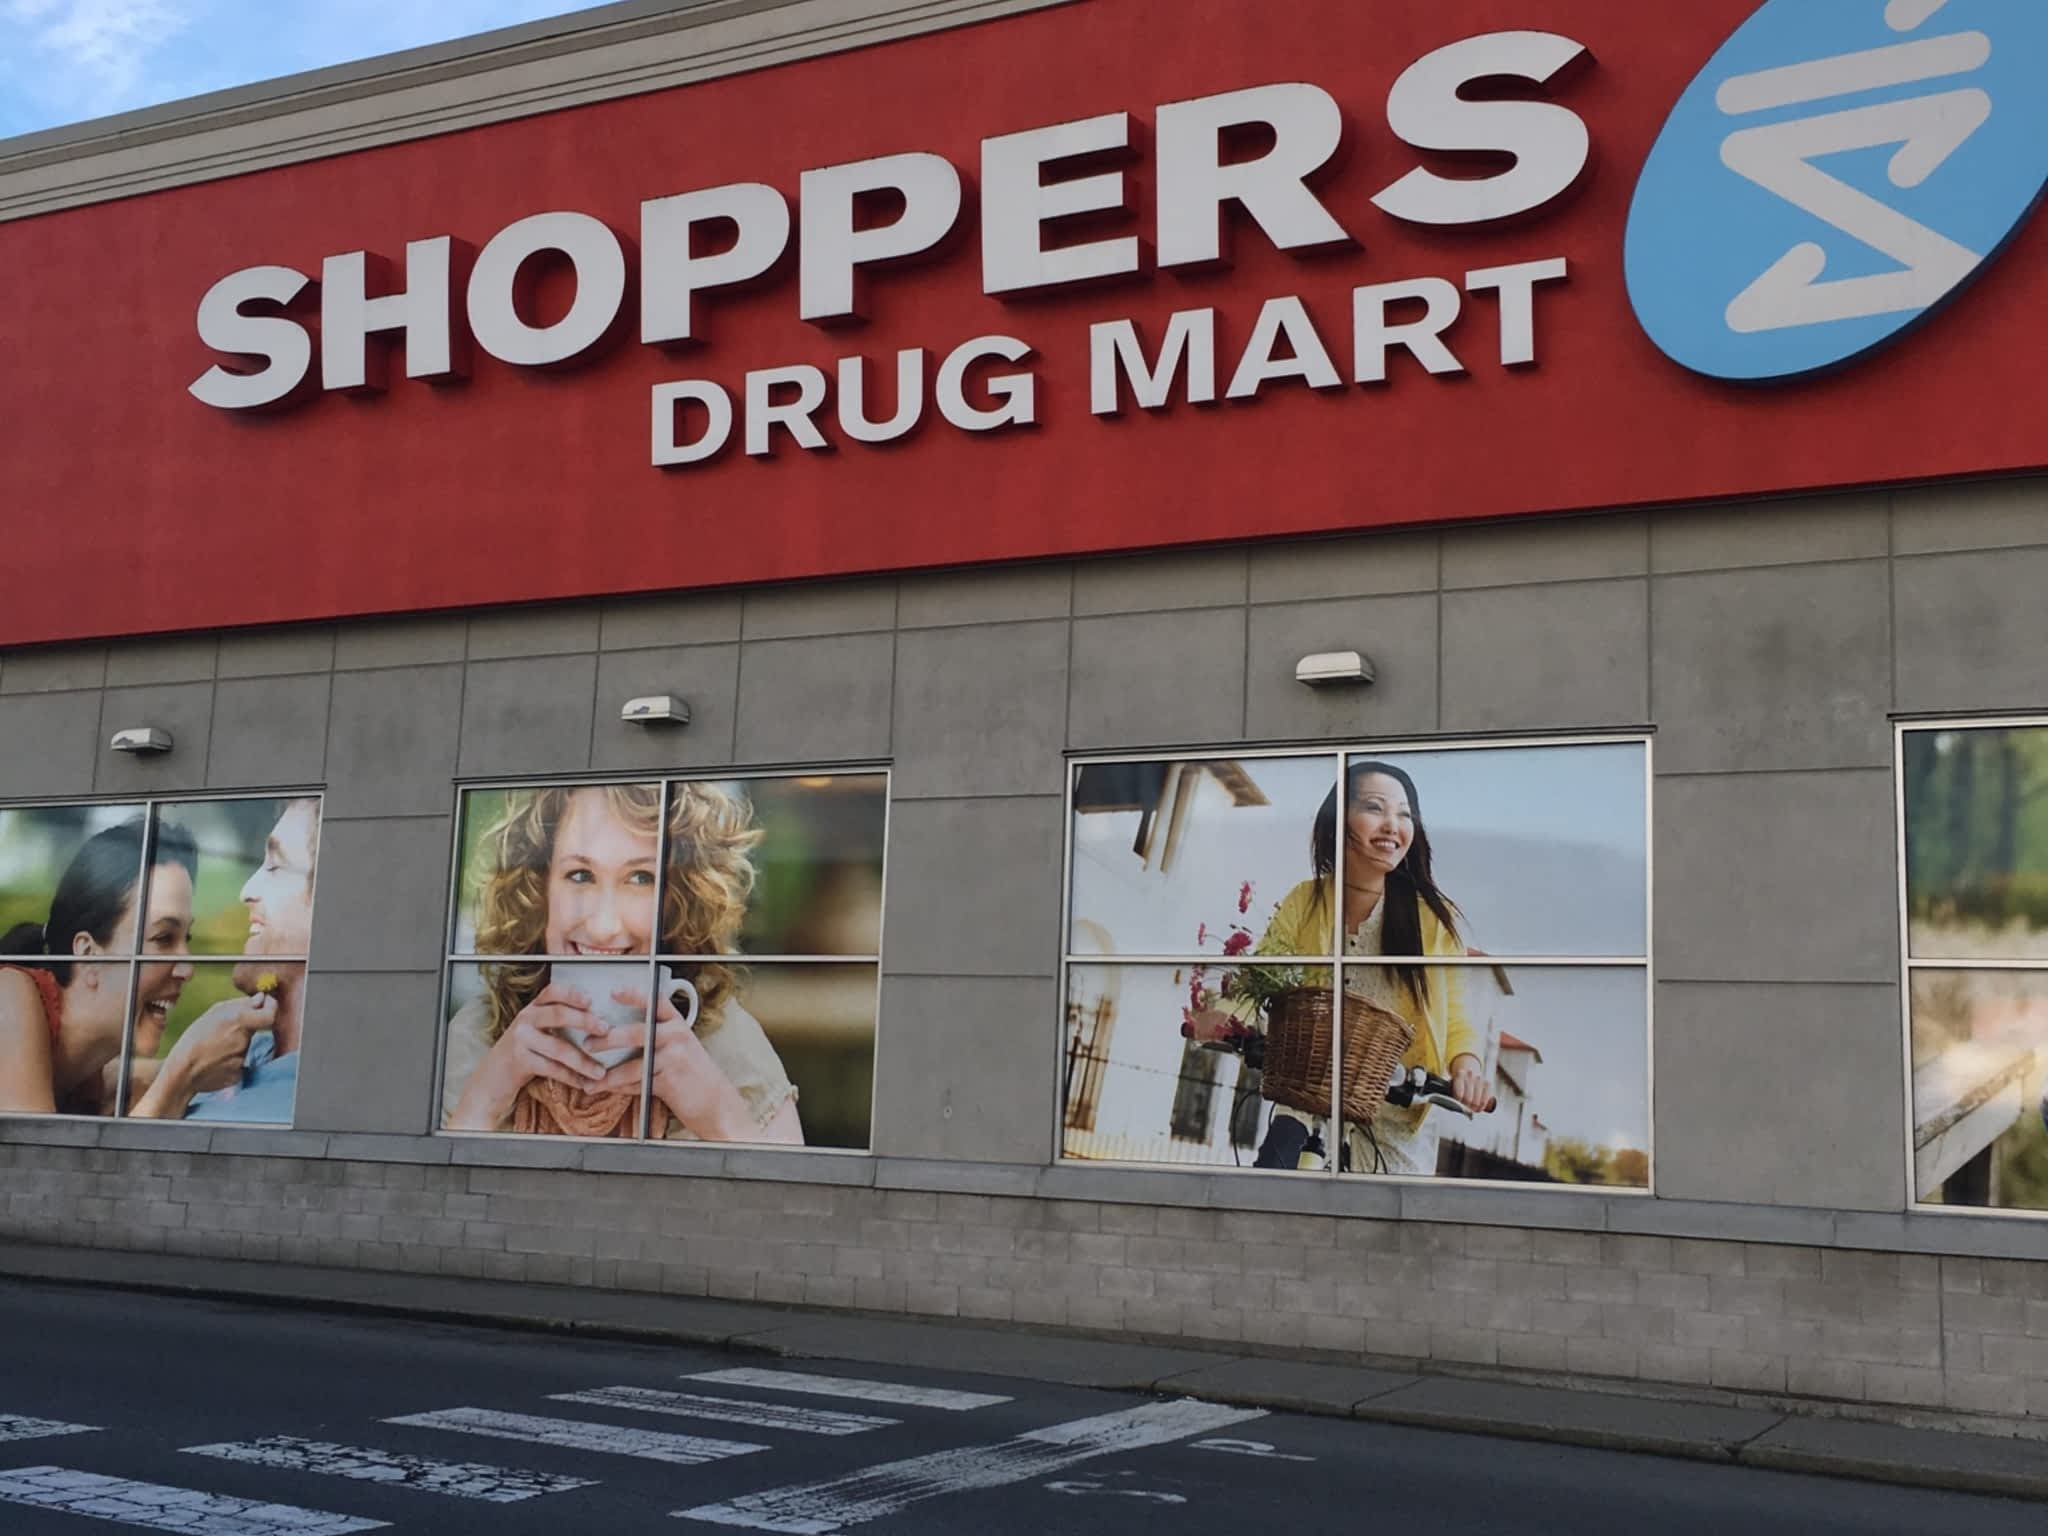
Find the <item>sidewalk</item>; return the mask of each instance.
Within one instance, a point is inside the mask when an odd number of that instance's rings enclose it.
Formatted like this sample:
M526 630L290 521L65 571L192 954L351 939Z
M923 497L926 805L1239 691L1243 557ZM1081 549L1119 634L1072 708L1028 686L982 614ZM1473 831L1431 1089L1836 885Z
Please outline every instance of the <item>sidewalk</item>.
M207 1296L244 1302L756 1351L779 1356L959 1371L1073 1386L1186 1396L1281 1410L1815 1474L2048 1501L2048 1444L2035 1440L1888 1425L1668 1396L1629 1395L1027 1330L794 1309L760 1304L529 1284L335 1270L240 1260L12 1244L0 1248L0 1278Z

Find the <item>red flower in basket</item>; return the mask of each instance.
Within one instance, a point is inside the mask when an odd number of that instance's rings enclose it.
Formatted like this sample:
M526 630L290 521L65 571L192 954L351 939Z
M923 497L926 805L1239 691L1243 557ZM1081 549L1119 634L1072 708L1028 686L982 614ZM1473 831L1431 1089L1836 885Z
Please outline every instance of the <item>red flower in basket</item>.
M1225 1043L1250 1039L1260 1033L1254 1018L1266 1010L1278 994L1302 985L1303 973L1300 965L1234 964L1223 969L1220 978L1211 978L1208 962L1194 967L1189 979L1188 1003L1183 1010L1183 1037ZM1221 958L1240 962L1254 951L1257 935L1243 923L1229 922L1227 932L1212 930L1205 920L1197 926L1197 948L1207 950L1211 939L1217 939ZM1255 883L1241 881L1236 892L1237 915L1247 914L1255 895Z

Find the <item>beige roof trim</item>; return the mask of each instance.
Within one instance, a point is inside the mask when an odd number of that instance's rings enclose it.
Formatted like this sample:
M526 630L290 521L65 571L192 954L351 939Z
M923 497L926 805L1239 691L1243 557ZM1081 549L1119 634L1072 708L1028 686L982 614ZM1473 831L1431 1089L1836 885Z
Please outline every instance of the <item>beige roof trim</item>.
M0 222L689 83L1080 0L627 0L596 9L0 142Z

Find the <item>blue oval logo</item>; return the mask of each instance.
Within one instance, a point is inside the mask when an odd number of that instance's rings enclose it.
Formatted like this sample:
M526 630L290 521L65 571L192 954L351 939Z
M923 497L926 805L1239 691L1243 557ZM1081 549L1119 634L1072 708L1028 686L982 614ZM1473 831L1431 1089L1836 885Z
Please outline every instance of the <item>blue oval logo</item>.
M1793 378L1846 364L1899 336L1957 294L1994 258L2027 218L2048 182L2048 0L1769 0L1726 43L1681 99L1651 152L1633 202L1625 243L1630 299L1646 332L1675 362L1713 378L1751 382Z

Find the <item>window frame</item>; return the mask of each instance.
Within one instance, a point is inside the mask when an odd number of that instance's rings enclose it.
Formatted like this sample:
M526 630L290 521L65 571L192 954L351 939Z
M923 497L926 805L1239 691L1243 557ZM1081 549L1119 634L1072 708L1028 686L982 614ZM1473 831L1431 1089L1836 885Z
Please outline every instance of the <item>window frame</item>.
M2036 961L1932 956L1917 960L1912 953L1908 856L1906 740L1910 735L1949 732L2048 729L2048 713L1895 717L1893 724L1894 841L1900 982L1899 991L1905 1209L1912 1215L1946 1219L1984 1219L2040 1223L2048 1221L2048 1209L1945 1204L1924 1199L1920 1192L1915 1140L1917 1116L1913 1058L1913 984L1915 971L2048 974L2048 957Z
M1054 1167L1232 1177L1302 1179L1300 1171L1260 1169L1245 1165L1074 1158L1066 1155L1068 1011L1072 967L1153 968L1199 964L1215 969L1264 963L1330 967L1333 998L1341 996L1345 969L1413 961L1433 967L1625 969L1639 972L1643 983L1645 1123L1649 1169L1643 1186L1588 1185L1343 1171L1334 1155L1315 1178L1337 1181L1334 1187L1404 1186L1408 1187L1538 1191L1544 1194L1656 1198L1658 1173L1655 1082L1655 732L1646 728L1531 734L1334 738L1326 742L1270 744L1223 742L1203 746L1067 753L1064 787L1057 990L1050 1052L1054 1086L1050 1157ZM1081 769L1095 765L1316 758L1332 758L1340 788L1350 759L1450 752L1584 747L1605 745L1639 746L1644 783L1643 952L1642 956L1375 956L1368 960L1343 956L1341 936L1331 933L1335 954L1226 958L1216 953L1077 955L1074 950L1075 798ZM1334 1009L1333 1060L1341 1060L1342 1008ZM1339 837L1333 878L1342 886L1345 849ZM1341 1074L1332 1072L1333 1119Z
M0 801L0 815L19 811L134 807L144 820L144 861L137 878L137 912L146 915L154 869L147 856L157 834L157 816L163 808L197 804L314 800L320 807L321 840L324 845L327 825L326 786L252 790L208 790L132 795L30 797ZM60 1122L98 1125L159 1123L129 1115L127 1102L133 1053L129 1048L135 1029L135 995L140 966L149 959L138 944L132 952L92 963L126 967L122 1041L114 1107L109 1114L88 1115L57 1111L46 1113L0 1109L0 1126ZM316 853L312 874L314 923L305 954L265 956L281 965L299 965L310 975L320 907L319 858ZM298 1083L294 1078L292 1116L286 1121L208 1120L204 1128L272 1132L296 1127ZM182 959L196 968L239 962L240 956L187 954ZM0 964L13 964L26 957L0 955Z
M886 951L887 896L895 798L892 764L855 762L826 766L724 767L534 775L498 775L456 781L453 792L446 900L435 1005L435 1055L429 1104L430 1136L480 1142L582 1146L627 1146L647 1149L737 1151L860 1158L877 1157L874 1142L880 1091L883 968ZM792 1146L758 1141L715 1142L652 1139L647 1135L652 1103L652 1073L642 1072L637 1134L632 1138L536 1135L504 1130L452 1130L443 1125L449 1034L454 1015L448 1006L456 967L498 963L521 957L458 952L454 945L461 914L466 797L473 792L650 784L661 789L665 813L671 785L862 777L882 780L881 871L874 953L839 955L670 954L660 950L659 911L649 954L622 958L647 964L650 986L661 963L676 960L791 965L870 965L876 977L867 1147ZM658 904L664 894L669 847L668 818L664 813L657 835Z

